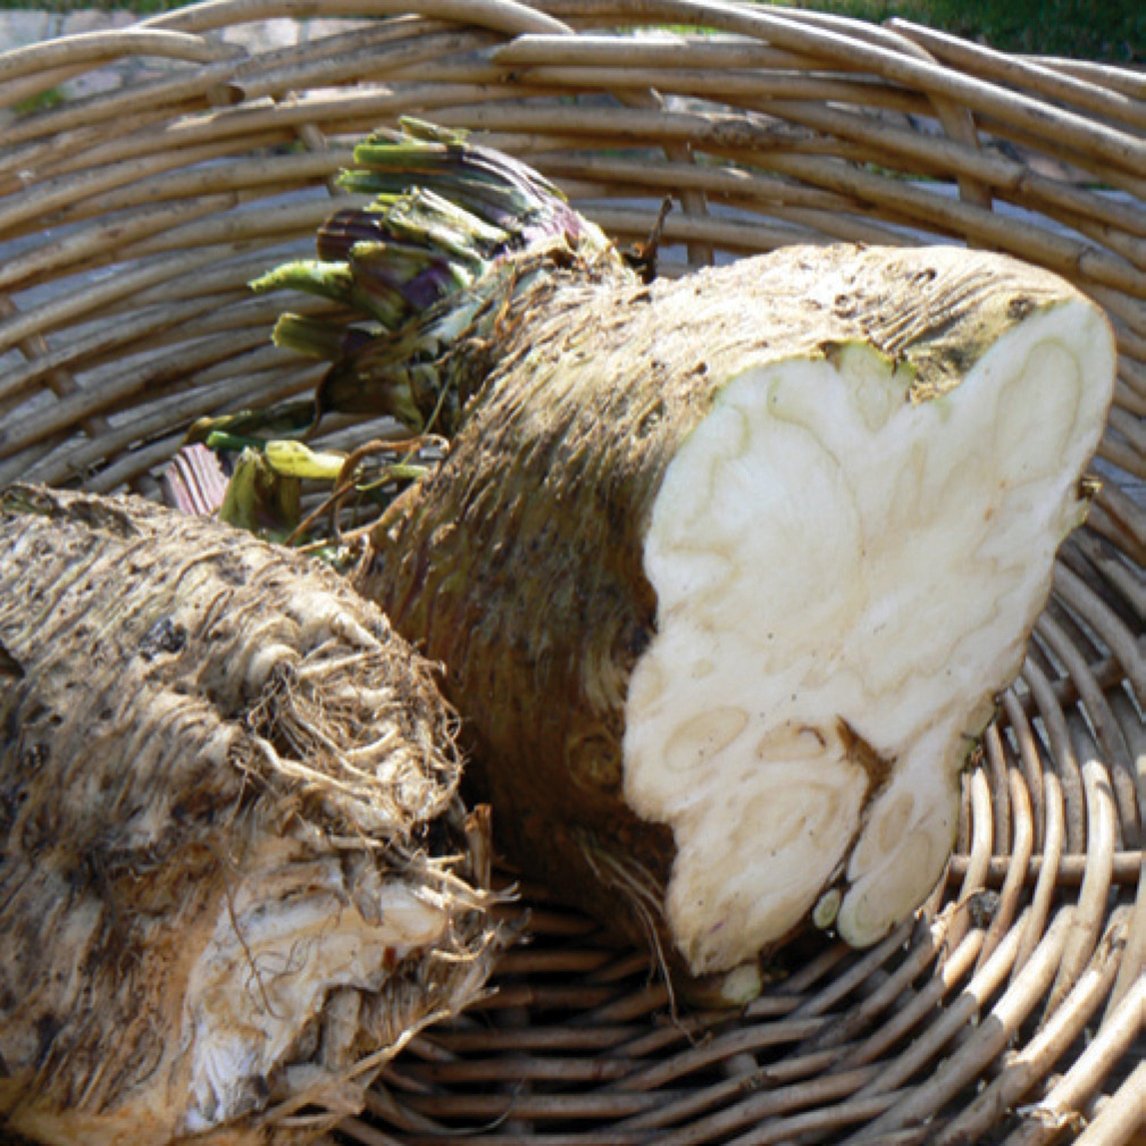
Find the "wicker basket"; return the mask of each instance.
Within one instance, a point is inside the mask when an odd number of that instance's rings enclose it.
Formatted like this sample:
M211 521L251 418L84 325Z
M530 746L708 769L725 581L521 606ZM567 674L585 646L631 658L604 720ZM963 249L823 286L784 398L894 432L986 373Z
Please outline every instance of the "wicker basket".
M504 956L488 1000L416 1040L372 1091L369 1109L337 1134L346 1143L528 1143L549 1146L730 1143L1126 1143L1141 1139L1146 1097L1142 1034L1146 997L1146 732L1143 728L1146 523L1146 76L1122 69L1011 57L896 21L882 28L791 9L673 0L213 0L118 31L72 36L0 56L0 319L0 482L19 478L152 493L187 424L199 415L308 391L317 375L267 342L278 299L251 298L246 281L287 254L303 252L337 194L332 179L360 134L407 113L473 130L552 175L584 210L625 241L645 238L670 194L663 272L799 241L962 242L1005 250L1067 276L1105 306L1119 331L1121 380L1097 466L1105 482L1088 526L1066 545L1020 681L1007 693L966 786L961 846L928 910L867 953L821 946L740 1015L677 1013L642 953L614 948L588 922L527 889L530 942Z

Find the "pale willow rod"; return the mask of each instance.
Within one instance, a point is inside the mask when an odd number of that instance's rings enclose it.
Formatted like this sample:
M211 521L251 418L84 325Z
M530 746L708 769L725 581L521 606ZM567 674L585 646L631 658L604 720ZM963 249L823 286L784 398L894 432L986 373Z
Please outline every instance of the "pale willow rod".
M1087 866L1080 888L1072 929L1051 990L1044 1000L1046 1011L1051 1014L1062 1003L1093 953L1101 935L1112 883L1112 859L1115 847L1115 815L1109 768L1092 750L1079 755L1087 813ZM1090 738L1081 719L1073 712L1068 719L1068 724L1083 744Z
M1075 734L1080 754L1087 762L1087 767L1105 767L1107 775L1097 777L1102 789L1094 794L1096 812L1100 801L1111 801L1113 819L1110 828L1114 858L1128 853L1122 850L1143 842L1138 826L1138 804L1136 788L1136 764L1129 747L1134 741L1134 733L1121 720L1117 702L1119 698L1127 699L1126 691L1113 686L1092 706L1087 702L1070 715L1072 730ZM1146 923L1146 896L1140 887L1135 910L1136 925ZM1116 858L1112 862L1110 877L1112 883L1118 882L1113 870ZM1093 724L1099 726L1099 735L1095 737ZM1139 859L1146 858L1139 847ZM1091 713L1097 714L1092 721Z
M1118 607L1129 610L1132 615L1146 615L1146 583L1134 576L1131 568L1087 531L1073 539L1073 544L1064 551L1067 559L1076 551L1081 554L1086 564L1075 563L1071 565L1071 571L1086 579L1103 602L1114 602Z
M282 311L281 301L267 296L251 296L248 285L251 275L244 279L237 268L229 293L215 296L225 300L225 304L203 312L202 316L179 331L181 339L208 335L260 331L267 345L271 343L270 332ZM302 297L291 311L303 315L339 315L339 308L327 300L315 297ZM160 331L137 344L140 351L157 350L172 343L165 333Z
M986 884L991 887L1000 886L1000 898L1004 899L1004 891L1012 897L1019 898L1024 884L1033 883L1045 865L1041 855L1028 853L1025 860L1017 842L1013 854L1003 856L997 855L990 858L986 871ZM1111 879L1116 882L1134 881L1146 856L1141 849L1113 852L1111 859ZM1056 874L1062 886L1077 887L1085 875L1088 858L1084 855L1066 855L1060 858ZM948 879L955 880L963 878L969 867L969 857L960 853L953 858ZM1009 920L1000 930L1005 931L1009 925ZM1008 889L1008 880L1014 885Z
M227 252L216 248L194 253L184 252L151 259L77 290L65 291L19 315L13 311L6 324L0 321L0 336L7 335L9 347L40 331L57 333L51 352L37 351L25 365L6 373L0 383L0 404L18 397L27 390L25 370L38 373L37 360L44 357L50 365L59 354L59 366L70 365L86 352L77 348L93 336L95 349L114 337L121 322L147 321L144 316L151 313L156 331L165 328L164 304L204 301L208 307L220 306L236 296L248 300L247 283L265 269L267 258L282 257L288 252ZM109 330L108 317L117 321Z
M324 198L296 203L252 204L222 217L195 220L178 230L153 233L143 238L129 253L143 256L163 252L173 252L189 247L241 244L252 240L297 237L313 234L332 212L334 205ZM347 197L346 203L357 205L362 197Z
M803 66L811 75L756 70L740 74L720 56L732 54L716 48L712 64L703 69L684 57L695 46L703 56L707 46L697 41L639 43L636 58L626 58L626 48L633 52L630 38L597 38L592 46L582 46L583 39L549 38L519 40L492 53L512 77L522 72L540 82L577 91L581 87L622 89L639 85L680 94L716 95L727 102L752 107L764 101L790 99L857 100L865 107L876 107L921 115L935 114L951 137L965 143L974 143L974 129L969 118L945 99L931 99L889 84L873 83L871 79L847 80L845 71L834 74ZM981 204L987 203L982 189L968 184L963 193ZM540 52L531 52L530 43L540 45Z
M834 69L818 67L821 62L815 55L787 51L748 37L713 34L668 33L658 30L655 38L643 38L593 31L581 33L574 37L551 37L544 40L553 54L538 62L550 66L578 66L593 65L605 68L646 68L657 67L680 68L686 77L690 71L745 71L786 73L813 72L826 79L852 77L861 82L857 69L845 63ZM870 77L867 81L874 86L891 87ZM536 44L537 40L531 37L529 42Z
M1103 487L1091 508L1091 516L1088 521L1091 530L1118 547L1130 561L1141 567L1146 561L1146 516L1128 493L1118 489L1114 483L1109 483Z
M1146 664L1132 635L1111 607L1098 592L1061 560L1055 567L1054 586L1056 595L1085 621L1086 625L1096 633L1123 665L1130 683L1140 698L1146 697ZM1084 675L1081 679L1089 679L1084 666L1075 662ZM1072 655L1077 655L1077 651L1072 644Z
M188 221L227 210L232 204L231 197L218 195L178 204L144 208L132 213L130 218L98 221L40 248L15 257L0 268L0 289L18 286L24 288L52 278L66 267L74 270L118 261L133 242L144 237L169 231Z
M1097 455L1139 480L1146 480L1146 460L1140 452L1136 450L1110 427L1103 436Z
M1142 1123L1141 1112L1141 1100L1146 1091L1146 1063L1139 1063L1126 1082L1115 1095L1102 1098L1076 1142L1076 1146L1122 1146L1140 1131Z
M1003 694L1002 711L1005 721L1006 737L1002 740L1009 764L1018 768L1024 800L1012 806L1013 820L1026 815L1026 822L1033 832L1033 847L1041 856L1045 850L1044 830L1046 818L1042 764L1024 704L1018 697L1014 688Z
M444 32L437 35L409 35L396 44L385 43L376 47L353 42L336 55L317 61L308 58L271 69L250 69L236 74L232 87L246 101L319 87L371 82L384 83L408 73L415 80L427 81L430 77L422 74L422 70L444 55L466 54L486 48L499 41L491 33Z
M326 180L351 163L351 149L335 146L320 152L298 153L245 159L240 157L229 163L164 173L164 167L147 161L132 162L140 171L136 179L117 181L114 190L78 200L73 207L61 211L55 220L61 223L71 223L160 201L174 201L227 192L235 193L237 206L294 192L308 191L312 194ZM327 211L335 210L339 202L327 199ZM339 201L350 197L339 194Z
M1143 167L1122 167L1109 163L1098 157L1089 157L1056 148L1052 154L1066 166L1068 171L1085 172L1084 181L1141 199L1146 199L1146 180L1142 178ZM1049 127L1043 132L1012 127L985 114L977 120L985 140L997 139L1003 144L1017 148L1020 154L1033 155L1046 154L1048 133L1054 129Z
M39 258L25 257L16 260L16 269L23 271L28 266L36 277L67 268L69 273L122 263L127 260L164 252L176 257L188 249L240 243L257 238L297 237L313 231L331 214L331 203L325 200L266 205L241 212L226 210L236 205L232 196L209 195L180 204L134 211L127 220L115 219L88 225L61 242L59 251L44 252ZM112 235L121 243L117 247L106 242Z
M1033 64L1049 67L1059 73L1084 80L1139 101L1146 100L1146 79L1140 71L1094 61L1054 57L1030 56L1025 58Z
M21 417L20 442L33 443L66 428L71 420L80 421L92 415L86 411L95 402L101 412L116 412L125 396L131 405L145 389L152 390L156 366L165 366L177 376L203 366L207 360L202 357L208 336L230 339L231 353L238 355L247 347L265 347L279 310L271 299L249 299L243 278L229 288L195 302L152 304L121 319L108 311L95 334L79 342L71 354L56 352L33 358L19 374L28 382L82 358L84 384L58 393L59 403ZM303 300L294 310L302 315L330 310L319 300ZM0 458L9 455L14 447L0 433ZM224 350L221 360L226 362L226 342L218 343ZM147 355L139 365L130 365ZM103 333L109 326L114 335Z
M1114 952L1118 941L1124 936L1128 912L1120 908L1111 917L1098 954L1090 963L1069 997L1025 1047L1010 1056L1004 1069L986 1090L935 1139L936 1146L954 1146L958 1142L974 1141L988 1133L1008 1108L1018 1104L1038 1081L1039 1071L1048 1072L1092 1019L1109 991L1119 964ZM1040 977L1025 976L1011 985L991 1014L1005 1026L1010 1023L1013 1030L1040 1000L1029 998L1032 990L1046 987L1046 968ZM989 1029L986 1024L980 1023L980 1030Z
M1072 1113L1084 1107L1097 1092L1113 1067L1130 1052L1135 1040L1141 1035L1142 1015L1146 1005L1146 977L1140 977L1135 987L1122 1001L1114 1013L1102 1025L1082 1053L1042 1099L1036 1104L1037 1117L1027 1119L1021 1128L1004 1141L1004 1146L1039 1146L1054 1139L1063 1125L1077 1124L1077 1116ZM1120 1146L1115 1139L1102 1146Z
M963 40L895 16L888 22L888 26L926 49L933 58L961 70L970 71L1009 88L1020 87L1040 97L1067 104L1138 130L1146 129L1146 93L1137 98L1093 81L1076 78L1053 67L1006 54L967 40Z
M1046 928L1057 891L1058 868L1066 846L1066 807L1060 778L1053 771L1043 771L1038 785L1031 785L1038 793L1036 826L1038 847L1043 859L1028 906L1009 934L1019 934L1019 948L1011 975L1011 982L1015 981L1026 965ZM1012 709L1012 693L1008 692L1003 699L1012 726L1019 738L1025 760L1033 757L1035 766L1040 767L1034 732L1024 712L1015 704L1017 712ZM1036 671L1028 659L1023 675L1029 684Z
M139 340L131 349L134 356L170 351L173 361L177 360L179 343L193 344L203 339L229 337L236 340L261 337L262 341L252 344L271 350L272 344L269 334L282 308L271 297L252 297L242 275L243 263L235 267L231 283L215 294L220 304L177 328L173 337L165 330L156 331ZM325 300L317 298L302 298L295 312L305 315L331 313L335 309ZM196 373L196 379L210 377L210 371ZM282 359L295 365L295 360L284 355Z
M169 378L171 386L183 378L199 375L198 384L209 384L209 368L236 362L249 372L252 362L265 362L269 370L282 363L279 354L268 347L265 332L259 331L240 338L226 335L182 341L167 353L133 365L128 361L121 366L114 364L97 371L90 385L77 389L43 411L25 414L21 419L21 444L35 446L45 439L67 434L73 425L96 414L110 414L135 405L132 401L144 391L156 388L158 380ZM12 456L15 443L0 444L0 457ZM253 351L257 356L253 359L248 357Z
M1081 854L1086 851L1087 810L1083 797L1083 788L1078 761L1074 752L1065 715L1051 685L1052 668L1048 665L1046 671L1037 664L1039 649L1037 639L1033 643L1022 673L1034 696L1050 753L1057 763L1056 777L1061 785L1064 797L1064 848L1068 853Z
M936 177L951 176L983 183L995 194L1068 222L1073 215L1103 221L1134 235L1146 235L1146 226L1140 212L1114 198L1033 172L1029 167L997 153L932 134L909 130L894 123L872 124L869 117L845 109L804 102L776 108L808 127L860 143L869 144L906 172L929 173Z
M81 363L88 368L109 360L137 344L140 339L176 328L205 313L210 313L226 300L226 296L206 295L201 298L176 305L160 303L133 310L113 323L100 320L90 332L49 348L45 345L36 351L27 350L28 362L4 372L4 397L0 402L0 416L8 412L38 382L53 372ZM0 449L4 448L4 432L0 430Z
M532 164L554 179L560 180L563 187L575 194L590 197L595 191L604 199L611 188L647 196L670 195L679 187L702 191L718 200L756 206L760 210L771 211L783 206L839 212L857 210L856 200L747 168L730 168L704 164L663 162L655 164L614 156L555 151L531 156Z
M1006 857L1006 861L996 873L991 870L996 856L988 863L987 880L993 885L1000 885L998 905L987 929L977 967L992 953L1012 926L1021 910L1025 882L1029 873L1034 840L1031 797L1024 782L1021 770L1009 756L995 722L984 739L993 773L1001 772L1003 781L996 796L996 803L1004 829L995 852ZM957 870L959 865L952 863L952 871Z
M178 111L199 111L214 105L224 90L220 87L235 74L234 64L227 61L183 71L93 95L46 110L35 116L19 118L5 126L7 149L15 150L37 139L53 140L67 137L68 133L94 128L113 122L119 124L136 121L141 104L145 105L152 121L170 116ZM6 106L24 96L12 97L6 89L0 89L0 98Z
M1138 137L959 72L836 32L818 30L761 8L716 10L689 0L675 0L660 6L662 13L674 12L684 19L704 11L723 30L757 36L785 49L805 52L836 64L861 67L905 86L957 102L960 106L1045 137L1048 132L1054 132L1059 145L1102 160L1133 173L1146 167L1146 142ZM504 49L503 62L522 64L546 62L555 46L551 36L522 36ZM613 6L624 10L628 5Z
M1091 673L1096 678L1107 661L1107 648L1089 627L1084 617L1068 607L1059 593L1053 592L1046 610L1048 621L1060 630L1060 635L1078 643L1079 662L1084 666L1089 681ZM1056 666L1056 671L1061 674L1057 680L1056 695L1061 703L1066 694L1063 690L1069 687L1075 702L1082 702L1081 684L1074 679L1069 667L1055 656L1053 639L1045 632L1039 632L1039 644L1048 661ZM1120 739L1116 738L1112 745L1111 761L1115 764L1121 764L1124 754ZM1094 719L1100 719L1102 714L1097 712Z
M218 113L209 111L170 122L166 114L143 111L134 119L123 121L123 131L108 137L107 133L82 131L73 139L53 138L27 147L27 154L14 157L8 162L9 174L20 180L24 171L31 171L41 180L73 174L155 155L163 163L166 155L202 148L214 148L215 157L247 151L253 138L265 147L295 143L295 135L285 124L270 128L257 113L273 114L270 103L262 107L241 109L245 116L242 125L252 132L243 143L235 138L236 133L218 129Z
M892 246L907 245L902 230L895 230L891 224L895 221L868 211L860 204L849 215L843 218L830 208L806 208L778 206L770 212L776 219L789 222L799 227L807 229L819 242L825 237L831 240ZM735 200L729 200L733 205L737 205Z
M962 784L966 799L966 817L969 839L965 852L969 854L968 864L956 903L969 905L986 886L986 880L995 832L995 817L993 812L991 787L986 771L980 768L962 777ZM973 917L969 910L952 912L947 939L947 947L956 947L971 934L978 935L979 949L972 975L978 975L987 964L989 958L983 958L982 952L986 937L982 921Z
M79 168L74 172L45 180L0 202L0 233L12 237L38 233L46 219L54 226L72 219L103 215L115 209L115 199L105 193L120 190L124 205L140 207L155 203L154 197L140 196L136 189L141 183L162 172L175 171L188 189L179 195L164 198L186 198L207 193L203 188L215 179L214 191L232 190L231 184L220 180L221 171L194 170L194 165L208 163L227 154L227 150L209 146L171 153L157 152L140 158ZM198 179L199 189L192 182ZM183 170L190 164L192 171Z
M559 68L576 68L574 72L557 71L571 88L575 79L589 75L583 82L597 87L594 72L602 72L601 63L575 41L551 37L524 37L495 50L493 57L496 62L525 74L531 74L533 69L542 69L541 76L552 76ZM937 155L947 164L955 157L966 166L952 165L957 173L990 182L1013 182L1025 174L1045 191L1054 191L1054 180L1040 179L1020 164L1007 162L1000 157L983 154L975 135L949 140L941 138L920 139L918 133L887 132L887 138L899 140L907 145L912 162L936 163L926 155L928 147L948 147ZM682 48L671 44L654 44L642 48L647 65L670 69L679 68L682 58ZM837 109L809 104L806 109L817 111L824 117L812 125L835 132L848 122ZM885 135L869 117L855 117L848 134L860 133L878 139ZM626 84L626 67L621 58L613 84ZM907 88L901 99L926 100L926 94ZM767 74L759 74L760 94L767 94L771 81ZM619 49L623 49L625 39L616 40Z
M0 55L0 83L55 70L82 66L86 68L126 57L146 55L200 64L240 58L245 53L238 46L181 32L156 30L137 26L123 31L101 31L84 33L18 48Z
M1111 429L1116 432L1123 443L1127 456L1137 459L1131 471L1146 481L1146 473L1139 472L1146 463L1146 433L1140 420L1128 412L1115 407L1112 411L1109 419Z
M258 126L256 125L251 125L252 127L254 126Z
M827 242L826 237L768 224L711 217L680 216L665 222L663 237L665 243L701 242L720 246L726 250L743 253L772 250L796 240L807 242ZM642 239L649 234L658 217L654 211L607 207L596 209L594 218L610 232L634 239Z
M1122 821L1121 839L1127 847L1139 838L1137 804L1133 777L1123 771L1121 758L1116 755L1112 762L1111 785ZM1116 657L1104 657L1087 666L1087 676L1105 699L1115 694L1124 680L1124 668ZM1080 703L1081 697L1078 682L1071 677L1057 678L1051 687L1059 706L1068 706ZM1058 868L1059 877L1065 882L1076 884L1085 872L1086 856L1064 856ZM1118 851L1115 863L1120 879L1129 878L1140 854L1136 851ZM1041 870L1042 860L1038 855L1029 861L1025 878L1033 880ZM1000 850L1006 851L1008 836L1000 841ZM991 878L993 882L998 882L998 873L1009 869L999 868ZM1003 799L1001 790L998 798Z
M39 132L28 142L6 148L0 155L0 189L9 194L18 193L33 181L83 169L91 151L106 144L107 132L99 123L41 136ZM113 117L118 134L129 137L149 127L158 126L161 130L171 109L163 107L140 107L138 101L132 110Z
M889 20L876 23L861 21L858 28L852 18L831 12L772 5L767 5L767 11L782 18L807 27L855 37L860 41L923 61L931 60L931 56L910 40L893 30Z
M280 106L266 99L252 105L215 109L169 121L163 116L148 115L130 132L118 133L110 139L96 133L92 147L85 147L82 139L66 145L54 140L37 146L36 154L11 160L16 169L30 165L43 174L61 173L152 154L212 144L224 145L224 153L244 153L255 139L261 148L294 144L308 127L328 132L333 125L344 138L361 136L380 124L412 111L432 118L435 109L446 104L464 107L504 98L505 92L495 87L481 86L437 90L436 85L407 85L398 90L372 90L303 95Z
M1136 417L1146 417L1146 399L1143 386L1144 373L1143 369L1124 355L1119 368L1119 379L1116 391L1117 400L1120 407Z
M1133 916L1126 942L1123 960L1114 989L1107 1004L1106 1017L1123 1001L1141 977L1146 964L1146 877L1146 854L1139 864L1139 878ZM1138 800L1140 842L1146 844L1146 831L1142 830L1146 822L1146 728L1143 724L1140 709L1135 707L1124 693L1112 696L1112 706L1125 732L1133 761L1131 775L1136 784Z
M88 485L100 491L110 491L143 478L160 462L167 460L183 440L183 435L163 435L163 442L138 449L136 444L179 422L187 423L207 414L312 391L317 379L313 367L283 369L281 358L271 362L264 354L256 364L262 368L248 375L231 371L209 386L198 386L166 404L158 401L139 416L119 424L105 440L79 440L67 447L44 450L37 460L17 458L0 467L1 481L24 480L55 484L83 477ZM109 445L116 448L116 457L106 469L103 464Z
M910 41L889 32L884 28L861 23L857 28L854 22L831 14L787 8L781 11L782 15L813 26L819 24L877 46L927 59L926 55ZM930 94L929 103L945 132L952 138L965 143L974 143L976 135L973 120L967 109L958 102L941 95ZM961 191L968 199L981 205L987 205L986 195L983 189L960 179ZM822 70L822 61L813 59L807 63L800 65L803 70ZM839 61L838 66L844 70L855 66L845 61Z
M992 854L1006 853L1011 839L1012 827L1007 764L1004 756L997 722L993 722L985 732L980 742L980 758L990 789L994 829L993 833ZM983 946L991 945L991 937L999 911L995 911ZM982 877L985 884L989 881L990 862L988 858L987 868Z
M87 488L96 493L111 494L126 487L154 497L158 491L158 484L152 475L168 463L181 446L183 436L168 434L136 446L107 465L91 471L81 464L73 469L63 469L58 472L83 478ZM53 480L70 480L67 476Z
M302 19L313 17L319 10L324 18L393 16L414 13L433 19L454 22L464 25L475 24L512 36L529 32L562 34L568 31L566 26L537 7L508 0L415 0L411 3L403 0L323 0L320 11L311 0L211 0L213 1L162 13L143 22L143 27L197 32L280 17Z
M612 92L654 90L663 96L706 98L737 106L753 106L766 101L799 100L835 101L907 115L934 116L934 106L922 96L863 77L821 75L714 67L682 69L672 59L680 54L675 48L664 60L659 52L649 53L650 63L640 66L634 61L606 66L586 53L577 64L547 64L521 66L501 61L501 47L477 57L404 67L384 75L389 82L404 80L445 83L498 83L512 87L526 85L562 93L583 95L591 91Z
M852 94L836 83L816 91L817 81L800 85L788 80L733 76L725 89L726 97L758 110L783 115L798 124L882 151L889 165L902 165L905 171L983 183L989 190L1019 204L1042 210L1068 225L1093 227L1092 219L1138 236L1146 236L1146 216L1131 206L1092 191L1033 173L1026 165L960 141L904 128L892 122L875 122L870 115L828 105L830 100ZM655 72L619 69L615 72L588 67L569 70L547 67L528 69L529 79L561 89L576 90L579 85L606 90L630 86L648 86L685 93L718 92L726 80L718 75L679 78L670 86L671 71ZM1142 263L1141 243L1103 229L1092 236L1119 253ZM807 98L794 98L801 85ZM744 80L743 91L737 91L737 79ZM918 113L920 108L900 108Z
M325 78L320 61L328 61L351 49L369 54L377 71L393 50L401 60L410 52L438 54L440 46L423 49L418 46L424 38L434 44L441 35L463 52L489 41L489 34L458 30L451 25L414 18L398 19L377 27L359 27L352 31L246 58L205 65L146 80L124 89L100 93L53 108L37 116L24 118L5 127L10 146L39 138L55 140L68 131L93 127L114 120L122 136L124 122L133 122L141 103L147 107L150 119L171 118L177 110L185 114L252 100L247 83L261 83L267 74L277 75L276 85L295 84L301 77L298 67L317 68L320 78Z
M687 133L698 147L748 163L765 164L772 170L838 193L856 196L881 207L892 208L908 217L978 243L997 246L1054 269L1077 282L1109 286L1134 298L1146 297L1146 284L1141 273L1119 258L1064 235L1057 235L1017 219L1003 218L984 208L943 197L927 189L831 160L770 149L768 128L674 112L654 114L628 109L522 107L515 105L491 104L470 109L465 118L471 126L501 132L559 133L585 136L587 146L612 136L614 146L667 141ZM443 117L453 124L464 118L444 109Z
M0 319L0 352L16 347L24 340L37 334L60 329L75 321L97 313L104 306L121 299L130 298L149 286L206 265L212 258L213 254L197 255L184 253L176 257L153 261L144 265L125 269L96 283L84 284L84 289L60 294L25 311ZM0 400L4 399L6 391L0 379Z
M319 39L308 38L297 43L250 56L233 68L227 83L234 101L254 98L248 83L263 84L271 77L280 77L288 86L283 90L292 91L306 87L301 78L316 69L326 85L332 86L331 77L347 58L364 56L376 60L374 71L389 71L393 60L431 59L440 54L446 44L458 51L471 51L481 43L496 42L501 38L489 31L413 16L396 16L383 21L354 21L351 30L327 34Z
M0 86L0 112L16 107L26 101L30 101L41 95L88 73L92 69L86 64L80 64L67 67L62 67L36 73L28 77L12 79ZM10 129L5 125L6 133Z
M210 173L206 173L197 177L204 179L204 186L209 185L210 181L212 177ZM304 160L304 165L308 166L314 160ZM189 179L193 179L197 176L188 176ZM318 161L321 165L321 160ZM218 176L214 177L218 179Z

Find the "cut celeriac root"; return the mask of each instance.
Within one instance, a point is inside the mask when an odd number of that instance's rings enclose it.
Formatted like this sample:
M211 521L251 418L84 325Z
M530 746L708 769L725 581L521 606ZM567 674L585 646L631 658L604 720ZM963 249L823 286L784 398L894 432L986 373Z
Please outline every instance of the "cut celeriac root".
M515 161L423 124L360 146L345 185L379 196L368 210L341 210L319 235L319 261L290 265L259 281L329 295L367 318L351 328L285 316L276 329L278 343L331 359L316 407L387 414L449 438L447 458L388 507L358 573L360 587L386 609L397 629L446 667L445 688L464 718L473 790L493 804L497 838L523 872L654 947L682 984L735 1003L760 988L759 957L814 925L861 946L873 943L918 907L941 876L956 831L960 771L1022 660L1026 639L1049 591L1056 547L1085 513L1084 467L1097 446L1114 386L1113 334L1102 310L1058 276L1000 255L957 248L796 247L650 284L647 248L625 259L539 175Z
M666 897L667 921L694 971L716 970L749 958L795 929L808 914L860 947L878 940L921 901L939 879L953 842L959 807L958 773L992 712L995 693L1018 672L1028 633L1046 597L1056 543L1081 519L1074 481L1096 443L1078 427L1101 425L1107 392L1087 381L1097 367L1110 371L1107 331L1091 307L1077 300L1038 314L1004 335L972 368L955 393L925 402L906 402L911 375L865 344L846 345L825 357L751 368L730 381L667 468L644 546L644 568L657 595L658 634L635 668L625 708L625 796L641 817L672 825L677 852Z
M689 977L724 973L721 990L735 999L759 988L754 961L812 922L861 947L879 939L920 904L941 876L957 828L959 772L1021 662L1028 632L1047 597L1056 547L1086 512L1079 476L1096 446L1113 386L1114 344L1103 312L1059 279L1002 257L964 250L795 249L650 287L565 283L510 307L511 344L464 423L443 466L393 508L364 583L405 634L447 665L447 689L469 724L480 791L494 803L500 837L517 861L599 915L616 920L620 894L634 934L646 933Z

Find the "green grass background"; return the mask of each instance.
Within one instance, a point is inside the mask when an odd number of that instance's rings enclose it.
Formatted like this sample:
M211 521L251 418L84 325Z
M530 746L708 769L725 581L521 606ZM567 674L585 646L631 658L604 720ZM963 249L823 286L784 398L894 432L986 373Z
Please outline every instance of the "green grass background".
M1073 57L1119 63L1146 63L1146 0L825 0L819 3L797 2L794 6L830 11L878 22L896 15L1010 52Z
M1146 64L1146 0L786 0L790 5L846 15L877 22L897 15L1011 52L1065 56L1124 64ZM139 13L150 13L186 4L187 0L0 0L0 8L34 8L64 11L88 8L127 8Z

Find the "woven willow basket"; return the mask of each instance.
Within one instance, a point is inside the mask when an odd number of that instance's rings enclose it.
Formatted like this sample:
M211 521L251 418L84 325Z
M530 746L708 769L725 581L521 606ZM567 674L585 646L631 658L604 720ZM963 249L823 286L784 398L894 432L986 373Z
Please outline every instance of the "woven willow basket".
M1143 728L1146 523L1146 75L1082 63L1013 58L897 21L881 28L785 8L680 0L212 0L119 31L70 36L0 57L0 319L0 482L17 478L159 494L162 469L195 417L308 391L317 372L268 344L279 298L251 298L244 284L288 254L302 253L339 192L332 180L359 135L408 114L467 128L549 173L582 209L627 243L648 236L664 196L672 196L662 273L801 241L954 242L1001 249L1069 277L1105 307L1119 332L1121 380L1096 468L1105 482L1087 526L1066 545L1021 678L1007 694L967 782L959 851L927 910L866 953L822 945L740 1015L677 1011L643 953L616 948L590 924L524 883L529 941L504 955L486 1001L416 1040L376 1084L367 1110L338 1131L337 1141L368 1145L476 1141L546 1146L807 1143L1141 1143L1146 1094L1142 1033L1146 996L1146 733ZM251 31L288 32L272 44Z

